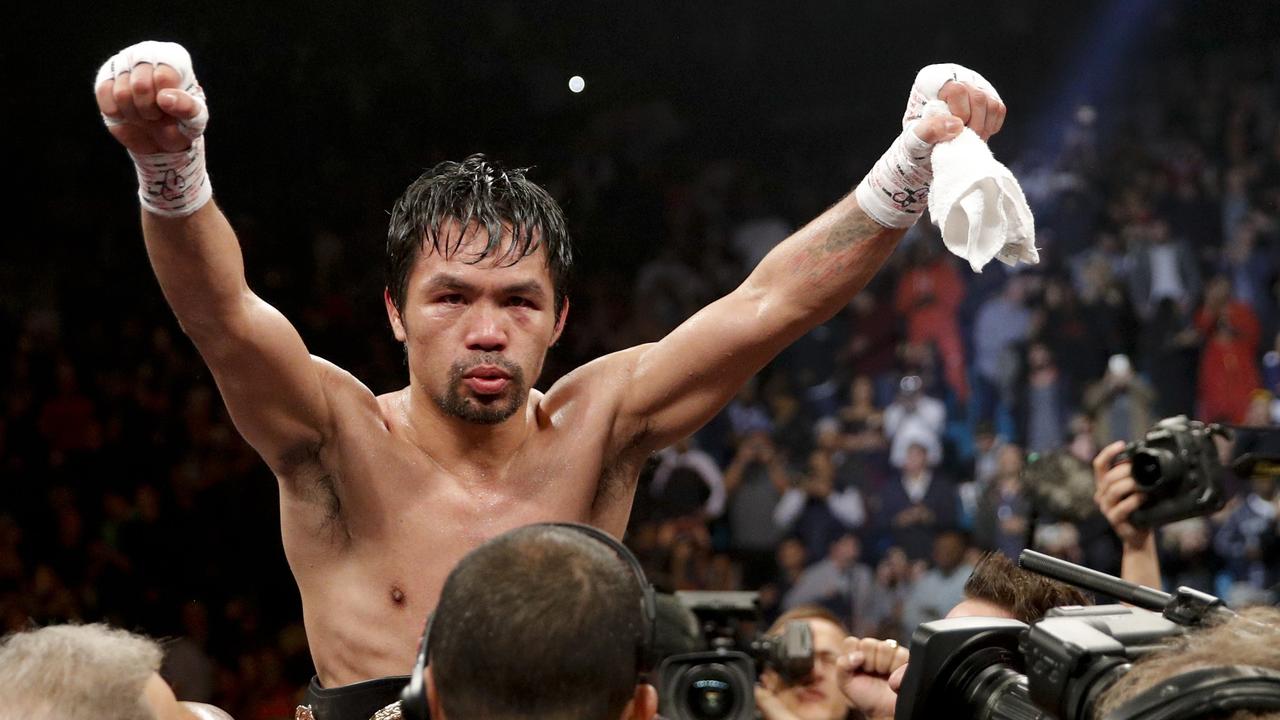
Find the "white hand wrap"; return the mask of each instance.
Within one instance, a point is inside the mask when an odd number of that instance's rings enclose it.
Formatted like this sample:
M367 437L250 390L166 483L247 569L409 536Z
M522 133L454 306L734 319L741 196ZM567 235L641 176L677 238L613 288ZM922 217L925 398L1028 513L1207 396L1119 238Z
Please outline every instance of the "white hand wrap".
M925 106L930 101L936 101L943 84L953 80L968 84L1000 99L993 87L978 73L955 64L934 64L920 70L914 82L903 118L903 131L854 191L861 209L877 223L890 228L907 228L914 224L927 206L930 187L932 180L931 145L920 139L913 129L918 120L925 114Z
M208 202L212 196L212 186L206 170L203 135L209 116L205 95L195 75L189 53L179 44L167 42L146 41L129 47L116 54L99 69L95 79L95 89L107 80L115 78L142 64L167 65L179 74L179 87L196 101L199 112L193 119L178 121L178 132L193 140L189 149L180 152L140 155L129 153L135 162L139 183L139 198L144 208L151 213L166 217L180 217L190 215ZM103 114L104 123L109 127L125 123L124 118L112 117Z

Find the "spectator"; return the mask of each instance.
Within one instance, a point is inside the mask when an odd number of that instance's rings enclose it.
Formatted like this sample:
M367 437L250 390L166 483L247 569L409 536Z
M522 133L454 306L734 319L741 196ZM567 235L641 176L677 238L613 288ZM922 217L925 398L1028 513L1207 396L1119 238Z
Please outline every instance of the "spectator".
M651 494L658 500L667 517L682 517L692 515L710 521L720 516L724 509L726 497L724 478L719 468L710 455L696 447L691 438L686 438L673 445L658 452L659 462L654 472L650 487Z
M964 297L965 289L949 257L940 252L934 244L921 241L911 246L909 267L899 280L895 295L895 310L907 319L907 340L912 343L934 345L942 358L947 385L956 398L962 403L968 398L964 351L957 324L957 311Z
M1118 440L1131 441L1143 437L1154 421L1152 411L1155 395L1149 385L1134 373L1128 356L1116 355L1109 360L1107 373L1087 390L1084 402L1085 408L1091 415L1095 442L1099 447Z
M782 606L784 611L805 605L819 605L829 610L860 635L867 630L854 621L866 616L871 606L871 595L875 591L872 571L861 561L861 544L853 533L846 533L832 543L828 553L824 559L807 567L796 580L789 592L783 597Z
M943 531L937 535L933 543L932 558L933 564L916 583L904 607L903 614L904 628L909 636L920 623L944 618L951 609L965 600L965 584L973 570L973 566L964 562L968 546L963 534L956 531Z
M847 532L861 527L866 519L865 505L856 487L848 487L838 491L835 487L834 469L830 456L822 451L811 452L809 467L799 486L789 488L778 503L774 513L774 521L779 528L802 539L808 558L824 557L831 543Z
M894 467L902 468L911 445L918 445L925 449L929 466L937 465L942 459L942 436L946 419L946 407L941 401L923 394L921 379L917 376L902 377L898 397L885 409L884 418L885 433L890 443L890 462Z
M1234 423L1242 420L1248 405L1250 393L1262 383L1256 359L1259 339L1259 326L1256 317L1247 305L1231 298L1231 283L1225 276L1217 276L1210 283L1206 292L1204 303L1196 315L1195 324L1205 338L1199 376L1199 394L1200 418L1206 422L1217 421Z
M1068 382L1059 370L1048 344L1038 341L1030 345L1027 352L1027 376L1022 396L1021 433L1028 451L1035 453L1044 453L1060 448L1066 438L1068 421L1072 410Z
M934 538L938 532L956 529L959 517L959 502L956 488L950 479L936 473L928 467L926 450L923 445L913 444L909 448L897 481L889 483L884 490L877 515L880 520L882 533L886 535L891 545L902 548L910 560L925 558L930 554Z
M1233 583L1231 595L1226 599L1230 605L1273 602L1272 589L1280 580L1280 539L1277 535L1277 480L1273 477L1253 478L1250 492L1229 516L1214 538L1215 549L1225 562Z
M999 472L988 484L979 502L974 527L974 537L978 548L1003 553L1006 557L1016 559L1027 544L1030 522L1031 507L1023 485L1024 454L1021 448L1015 445L1006 445L1001 448Z
M1014 378L1017 372L1016 347L1028 337L1031 327L1031 312L1025 307L1026 279L1015 275L1007 281L1001 293L985 301L979 309L975 320L973 338L975 365L974 411L972 417L975 422L995 421L999 424L1011 424L1013 418L999 419L1011 413Z
M731 548L736 554L741 565L747 587L758 587L771 579L774 571L774 552L782 532L773 519L778 502L791 486L784 458L767 433L758 430L744 439L724 474L724 487L729 499L727 515Z

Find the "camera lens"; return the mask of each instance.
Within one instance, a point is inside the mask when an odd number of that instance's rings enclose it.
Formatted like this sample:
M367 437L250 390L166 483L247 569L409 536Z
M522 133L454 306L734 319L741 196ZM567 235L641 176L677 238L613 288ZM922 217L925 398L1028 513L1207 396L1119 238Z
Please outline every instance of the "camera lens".
M1164 485L1177 486L1185 472L1185 465L1179 458L1169 451L1161 448L1148 448L1134 454L1132 461L1132 475L1138 488L1149 493Z
M722 665L715 663L698 668L689 675L685 692L686 706L696 718L712 720L729 717L740 702L730 672Z

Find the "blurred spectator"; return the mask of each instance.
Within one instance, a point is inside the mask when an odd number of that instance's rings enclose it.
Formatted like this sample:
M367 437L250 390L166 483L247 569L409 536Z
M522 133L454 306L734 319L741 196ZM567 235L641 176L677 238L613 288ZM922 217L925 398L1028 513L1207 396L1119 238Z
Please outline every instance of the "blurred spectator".
M1256 360L1260 331L1256 317L1247 305L1231 298L1231 282L1224 276L1217 276L1209 283L1203 304L1195 316L1195 324L1206 339L1200 367L1198 393L1201 419L1207 422L1218 421L1234 423L1242 420L1252 391L1260 386L1261 378Z
M691 438L686 438L675 444L658 452L658 464L654 471L650 487L651 494L659 500L659 510L665 517L678 517L693 516L709 521L720 516L725 507L726 491L723 475L712 457L695 446Z
M903 627L909 637L918 624L943 618L955 606L965 600L964 587L973 569L972 565L966 563L965 558L968 546L964 535L957 531L945 531L938 534L932 544L932 567L923 574L915 584L905 604L903 611Z
M781 607L785 611L803 605L819 605L826 608L847 623L851 620L863 618L871 608L871 596L875 591L872 570L861 562L861 544L853 533L846 533L833 542L825 558L809 566L803 571L783 598ZM862 631L856 626L851 626L856 634L862 635Z
M1020 434L1029 452L1044 453L1061 447L1066 436L1068 420L1074 409L1071 402L1068 383L1058 368L1051 350L1047 344L1038 341L1032 343L1027 350L1027 375L1024 389L1020 396Z
M1022 476L1025 462L1023 450L1016 445L1004 445L1000 452L1000 463L998 473L987 485L979 501L974 526L974 538L976 546L984 550L1001 552L1009 558L1016 559L1026 546L1030 527L1030 502L1024 491Z
M1280 580L1280 538L1277 534L1277 479L1272 477L1252 479L1250 491L1228 517L1214 538L1215 549L1225 561L1233 583L1231 595L1226 601L1231 605L1274 602L1273 588Z
M956 528L959 520L959 501L956 488L950 479L935 473L928 465L925 446L913 443L909 448L898 478L886 486L880 499L876 515L882 526L880 532L888 538L890 544L901 548L911 560L928 557L932 549L934 537L941 531Z
M767 433L759 430L745 437L724 474L724 487L728 497L727 515L731 549L737 554L747 587L757 587L770 580L774 571L774 552L782 532L773 519L778 502L791 486L785 460Z
M1006 283L1001 293L986 300L979 309L974 324L973 340L975 359L974 411L972 417L975 422L997 422L997 429L1001 424L1012 425L1011 408L1014 380L1018 372L1017 345L1026 340L1031 328L1031 312L1024 306L1025 292L1025 278L1013 275Z
M923 394L921 379L917 376L902 377L898 396L884 411L884 429L890 444L890 463L895 467L901 468L906 460L908 449L915 444L926 450L928 465L933 466L942 460L942 435L946 420L946 407L942 401Z
M1167 221L1155 218L1145 222L1135 222L1125 229L1130 267L1128 276L1130 293L1134 307L1141 318L1148 321L1152 318L1160 301L1167 298L1183 304L1200 294L1201 277L1190 246L1185 240L1172 238Z
M895 294L895 310L906 318L908 342L935 346L943 361L947 386L962 404L968 397L964 350L957 324L957 311L965 295L965 287L955 269L951 256L940 251L934 243L921 240L910 247L910 265L898 282Z
M1142 337L1142 352L1145 359L1145 373L1154 388L1158 388L1155 411L1159 418L1179 415L1194 415L1195 385L1186 381L1197 374L1201 336L1192 321L1191 314L1179 303L1170 298L1164 298L1158 304L1153 317Z
M895 360L898 341L898 316L884 308L872 290L865 290L854 297L849 306L850 333L846 344L839 358L854 376L866 376L873 384L873 389L881 402L887 402L893 393L894 374L896 369Z
M1091 416L1095 441L1098 446L1104 446L1117 440L1131 441L1142 437L1154 422L1152 408L1156 395L1147 383L1135 374L1128 357L1123 355L1115 355L1110 359L1106 374L1085 392L1084 406Z
M816 450L809 457L809 467L798 485L788 489L776 506L774 517L776 525L783 530L800 538L805 546L806 554L811 559L825 556L829 545L850 530L860 528L867 517L863 499L856 486L837 490L834 484L834 468L829 454Z

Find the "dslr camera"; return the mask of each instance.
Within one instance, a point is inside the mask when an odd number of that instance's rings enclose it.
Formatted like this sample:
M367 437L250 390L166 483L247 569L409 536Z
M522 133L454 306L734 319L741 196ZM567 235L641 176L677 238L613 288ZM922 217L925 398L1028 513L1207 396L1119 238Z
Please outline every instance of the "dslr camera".
M801 682L812 673L814 661L812 633L806 621L789 622L781 636L766 636L758 632L762 619L757 592L676 592L677 599L698 619L706 651L667 656L658 667L659 715L670 720L753 720L757 717L754 694L758 666L772 668L788 683Z
M1161 420L1140 441L1129 444L1115 462L1132 461L1132 477L1139 488L1147 496L1142 505L1131 514L1130 520L1136 527L1149 528L1183 519L1212 513L1222 508L1227 500L1220 477L1223 470L1213 438L1218 436L1230 439L1230 432L1218 424L1205 424L1182 415Z

